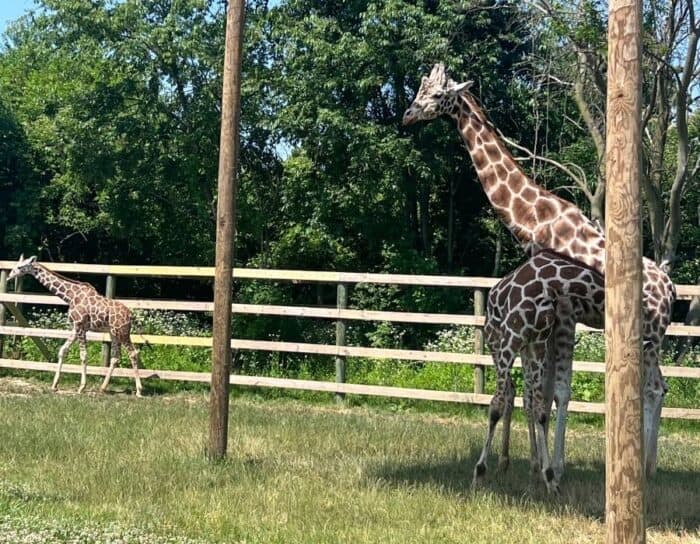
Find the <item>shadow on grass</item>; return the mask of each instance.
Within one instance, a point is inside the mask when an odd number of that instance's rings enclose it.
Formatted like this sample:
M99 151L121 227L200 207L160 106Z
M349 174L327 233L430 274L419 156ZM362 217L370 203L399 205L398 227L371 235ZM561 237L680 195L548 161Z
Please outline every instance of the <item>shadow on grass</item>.
M556 514L576 513L602 522L604 518L605 482L605 466L599 462L578 466L568 463L561 484L561 493L558 497L548 495L542 481L531 476L529 459L511 457L510 467L504 472L498 468L496 456L490 456L488 470L483 484L477 490L472 487L473 470L481 451L473 448L467 455L434 462L419 463L411 465L384 464L367 476L391 485L426 486L435 487L441 492L478 500L479 493L488 493L502 496L508 506L521 507L527 504L537 503ZM647 524L651 528L692 531L700 529L700 473L696 472L660 469L655 477L647 483Z

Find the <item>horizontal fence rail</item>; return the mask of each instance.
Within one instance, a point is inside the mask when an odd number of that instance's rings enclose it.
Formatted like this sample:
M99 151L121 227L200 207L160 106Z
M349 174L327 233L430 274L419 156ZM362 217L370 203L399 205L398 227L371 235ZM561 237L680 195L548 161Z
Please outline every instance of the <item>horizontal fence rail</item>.
M342 346L323 344L237 339L231 339L231 349L352 357L364 357L376 359L388 359L474 365L493 366L493 361L490 355L480 355L465 353L415 350ZM212 337L196 337L132 334L132 339L135 344L174 345L189 347L212 347ZM24 327L0 326L0 335L9 335L61 339L67 339L72 332L68 330L46 329ZM700 379L700 367L690 367L663 365L663 376ZM605 362L573 361L573 367L575 371L598 373L605 373ZM109 340L109 333L88 332L87 341L102 342ZM521 367L520 358L516 358L514 366Z
M231 339L231 349L333 356L337 358L354 357L472 365L481 368L494 365L490 355L417 350L375 348L263 340ZM302 271L234 268L235 280L253 280L350 284L363 283L410 286L463 288L481 290L491 288L499 278ZM338 321L379 321L439 325L466 325L483 327L485 318L481 315L379 311L316 306L312 307L251 304L232 304L232 312L240 314L326 319ZM357 394L481 404L489 404L491 396L480 392L468 393L264 377L232 375L230 384L323 391L339 394ZM198 279L213 279L214 267L135 266L56 263L41 263L49 269L61 273L73 273L107 275L113 280L114 276L175 277ZM66 339L71 331L30 327L17 310L17 304L62 306L67 304L57 297L44 294L0 292L0 307L7 306L16 320L11 326L0 321L0 336L25 336L40 342L40 338ZM213 312L213 302L203 301L118 299L132 309L142 309L199 312ZM145 335L132 333L133 342L208 348L212 343L211 337ZM186 381L209 382L209 373L184 372L144 369L141 374L146 377ZM0 354L0 367L26 370L55 371L54 363L5 359ZM662 373L667 377L700 379L700 367L662 366ZM672 322L666 333L671 336L700 336L700 327ZM663 417L700 419L700 409L664 408ZM605 363L574 360L573 369L582 372L605 373ZM575 412L604 413L604 404L571 401L570 409ZM678 285L677 290L680 300L700 295L700 285ZM109 343L109 334L92 332L88 334L88 341ZM11 261L0 261L0 271L11 269L15 263ZM104 367L88 367L91 374L104 375ZM80 372L78 365L63 365L67 372ZM132 376L131 370L115 370L117 376ZM601 332L578 324L577 331Z
M285 316L294 317L321 318L370 321L387 321L409 323L462 325L484 326L486 317L480 316L460 314L420 313L360 310L317 307L289 306L249 304L232 304L232 312L240 314ZM207 312L213 311L213 302L158 300L115 299L122 302L131 309L144 309L182 311ZM44 305L68 305L58 297L47 295L39 295L0 293L0 302L24 303ZM691 326L672 322L665 333L670 336L700 336L700 326ZM601 332L603 330L577 324L577 332Z
M336 272L275 269L262 269L234 268L233 275L235 279L328 283L355 283L442 287L491 288L500 278L426 275ZM191 278L214 279L214 267L172 266L106 265L70 263L42 263L47 269L61 273L79 273L100 275ZM700 285L677 285L678 300L700 296ZM4 260L0 262L0 269L11 270L17 262Z

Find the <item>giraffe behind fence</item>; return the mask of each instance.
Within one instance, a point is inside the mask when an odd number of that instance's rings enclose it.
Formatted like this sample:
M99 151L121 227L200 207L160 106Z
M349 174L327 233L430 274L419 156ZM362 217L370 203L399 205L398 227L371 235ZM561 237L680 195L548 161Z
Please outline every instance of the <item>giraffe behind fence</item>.
M118 301L101 296L90 284L68 279L50 271L36 261L36 255L24 260L23 254L7 278L11 279L28 274L33 276L52 293L68 303L68 318L73 328L70 336L59 350L57 366L52 388L55 392L58 388L58 383L65 356L72 344L78 339L82 368L80 384L78 392L82 393L86 387L87 357L86 335L88 331L109 331L112 343L110 365L100 389L105 392L114 369L120 358L122 344L126 349L133 368L137 397L142 397L142 388L138 370L138 352L131 341L130 335L131 327L131 312L125 305Z

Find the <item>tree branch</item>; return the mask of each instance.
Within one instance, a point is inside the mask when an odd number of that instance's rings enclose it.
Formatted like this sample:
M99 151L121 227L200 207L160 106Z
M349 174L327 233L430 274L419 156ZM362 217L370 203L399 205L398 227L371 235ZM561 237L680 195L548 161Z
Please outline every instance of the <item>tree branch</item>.
M515 161L532 160L536 160L550 164L558 168L565 173L574 181L576 185L586 196L589 200L593 198L593 195L588 187L587 178L582 168L572 163L568 163L568 166L553 159L536 154L525 147L515 142L501 133L503 140L513 147L525 153L528 156L524 158L516 158ZM579 171L578 175L573 172L571 168L575 168Z

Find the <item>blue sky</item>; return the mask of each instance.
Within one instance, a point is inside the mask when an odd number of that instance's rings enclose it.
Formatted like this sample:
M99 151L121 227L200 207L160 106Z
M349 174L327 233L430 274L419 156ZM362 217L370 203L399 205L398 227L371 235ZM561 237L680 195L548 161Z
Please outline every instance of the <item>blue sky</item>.
M7 24L17 18L30 9L35 5L34 0L0 0L0 33L6 29Z

